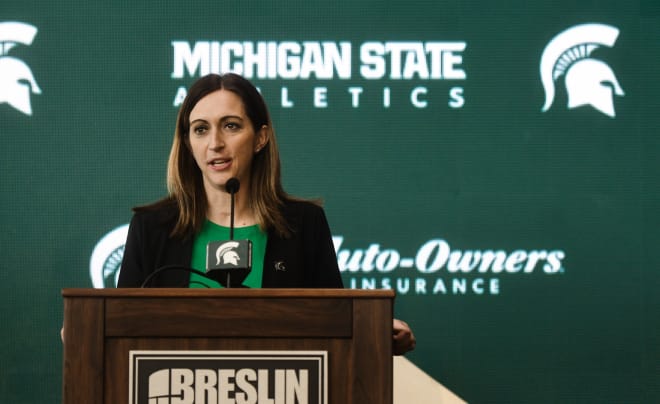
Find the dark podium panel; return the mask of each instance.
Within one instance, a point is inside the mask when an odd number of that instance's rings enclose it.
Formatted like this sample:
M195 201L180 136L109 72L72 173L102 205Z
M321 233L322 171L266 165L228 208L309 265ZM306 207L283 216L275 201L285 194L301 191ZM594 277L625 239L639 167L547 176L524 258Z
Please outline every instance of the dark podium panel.
M394 292L386 290L308 289L64 289L64 335L63 404L97 403L115 404L129 402L129 351L327 351L328 402L335 404L392 404L392 323Z

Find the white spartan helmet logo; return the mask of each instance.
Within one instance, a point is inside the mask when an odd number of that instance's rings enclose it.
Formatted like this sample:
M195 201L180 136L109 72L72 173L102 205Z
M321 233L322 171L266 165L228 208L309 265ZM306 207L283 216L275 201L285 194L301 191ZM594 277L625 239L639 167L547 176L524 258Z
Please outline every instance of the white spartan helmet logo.
M28 24L17 22L0 22L0 104L6 103L23 113L27 115L32 115L32 110L30 100L30 93L41 94L41 91L35 80L29 67L22 61L18 59L7 55L10 50L19 44L30 45L32 42L37 32L37 28Z
M219 246L216 251L216 265L220 264L221 258L223 264L231 264L238 267L238 262L240 258L238 254L234 249L241 245L237 242L233 241L229 241Z
M590 57L593 51L602 46L612 47L616 41L619 33L618 29L612 26L601 24L584 24L572 27L560 33L552 39L544 49L540 64L540 74L545 94L545 103L541 111L546 112L553 103L555 92L554 82L565 73L565 82L568 98L568 108L572 109L584 105L591 105L597 110L613 118L615 114L613 99L613 93L622 97L624 93L613 72L608 65L601 61Z

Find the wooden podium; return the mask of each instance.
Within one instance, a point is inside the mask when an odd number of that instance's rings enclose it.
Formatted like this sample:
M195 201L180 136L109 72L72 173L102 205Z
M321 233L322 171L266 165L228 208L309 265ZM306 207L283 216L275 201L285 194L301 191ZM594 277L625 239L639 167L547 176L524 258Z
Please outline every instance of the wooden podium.
M392 323L394 291L384 290L310 289L64 289L64 327L63 404L101 403L112 404L129 403L129 356L131 352L194 351L252 352L267 351L314 351L327 352L327 402L334 404L392 404Z

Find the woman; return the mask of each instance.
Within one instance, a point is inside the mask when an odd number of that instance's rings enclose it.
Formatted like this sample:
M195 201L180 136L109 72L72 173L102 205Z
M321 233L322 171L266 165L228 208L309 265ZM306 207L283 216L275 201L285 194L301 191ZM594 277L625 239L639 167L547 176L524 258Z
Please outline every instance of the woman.
M269 114L264 100L256 88L247 80L236 74L211 75L200 78L192 85L179 111L167 172L168 197L151 205L137 208L131 222L118 283L118 287L140 287L154 271L167 266L191 267L201 271L205 271L206 245L211 240L229 240L231 196L224 187L230 178L237 178L241 184L235 195L235 238L252 240L252 270L243 283L247 287L332 288L343 287L328 223L321 206L286 195L281 183L279 153ZM163 271L149 279L150 286L218 286L203 277L183 271ZM394 320L394 352L400 354L415 347L414 337L405 322Z

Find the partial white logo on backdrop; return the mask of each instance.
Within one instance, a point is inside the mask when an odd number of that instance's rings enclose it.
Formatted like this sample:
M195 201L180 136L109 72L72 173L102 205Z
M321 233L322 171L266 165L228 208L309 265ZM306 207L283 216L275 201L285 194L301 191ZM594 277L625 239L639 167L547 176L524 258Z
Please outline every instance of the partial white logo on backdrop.
M0 22L0 104L8 103L10 106L27 115L32 115L31 99L30 98L31 93L36 94L41 94L41 90L37 84L30 68L23 61L8 55L9 51L19 44L30 45L37 33L37 28L29 24L18 22Z
M591 57L592 53L601 46L613 47L619 34L619 29L609 25L592 23L574 26L556 35L548 44L542 54L540 65L540 74L545 94L545 102L541 111L546 112L552 105L555 95L555 83L560 77L565 76L565 84L568 97L568 109L589 105L610 117L615 118L614 95L623 96L624 92L611 68L605 62Z
M114 229L104 236L96 245L92 253L90 264L90 275L94 289L95 288L116 287L124 252L125 243L127 238L129 225L125 224Z

